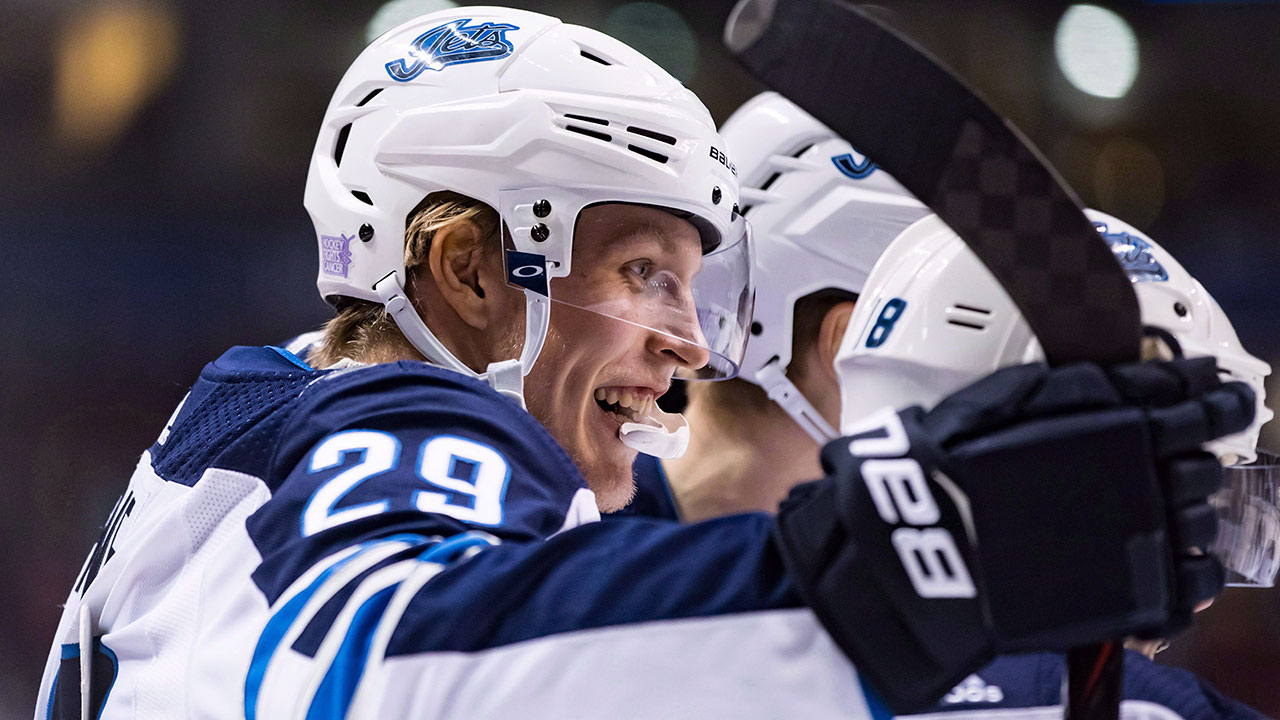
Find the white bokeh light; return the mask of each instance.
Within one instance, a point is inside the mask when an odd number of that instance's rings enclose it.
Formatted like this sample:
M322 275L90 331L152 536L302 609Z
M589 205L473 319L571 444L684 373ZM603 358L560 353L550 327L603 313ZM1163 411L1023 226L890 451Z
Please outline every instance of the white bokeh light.
M1085 93L1104 98L1120 98L1132 87L1138 71L1139 59L1138 41L1130 25L1116 13L1095 5L1079 4L1069 7L1059 22L1055 37L1055 53L1059 66L1071 84Z

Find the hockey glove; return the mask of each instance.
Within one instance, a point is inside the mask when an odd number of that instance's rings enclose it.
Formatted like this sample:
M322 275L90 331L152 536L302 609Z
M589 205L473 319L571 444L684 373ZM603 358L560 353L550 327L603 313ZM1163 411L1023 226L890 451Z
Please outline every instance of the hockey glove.
M1120 366L1106 371L1090 363L1056 368L1030 364L1001 370L947 398L929 413L913 407L898 414L887 408L866 420L866 431L828 443L821 455L828 478L798 487L780 508L775 532L786 563L804 599L865 678L897 714L923 710L1000 650L1058 650L1130 635L1163 636L1189 625L1194 606L1222 588L1223 572L1216 558L1198 552L1214 538L1217 522L1205 498L1220 485L1221 467L1200 445L1247 427L1255 409L1252 391L1242 383L1220 383L1212 358Z

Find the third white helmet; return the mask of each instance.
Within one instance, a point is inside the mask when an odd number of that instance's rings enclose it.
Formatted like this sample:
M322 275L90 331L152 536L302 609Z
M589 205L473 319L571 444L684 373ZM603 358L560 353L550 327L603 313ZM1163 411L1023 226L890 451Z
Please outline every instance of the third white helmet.
M842 392L842 426L883 407L932 406L942 398L1003 366L1043 360L1043 351L1028 325L996 279L951 229L936 216L929 216L906 229L889 247L872 272L844 338L836 363ZM1243 432L1206 446L1226 462L1254 460L1259 429L1273 414L1265 405L1264 378L1271 372L1268 364L1244 350L1228 318L1207 291L1171 255L1141 231L1103 212L1085 211L1127 271L1137 293L1143 327L1185 357L1215 356L1223 378L1248 382L1258 396L1258 414L1252 426Z

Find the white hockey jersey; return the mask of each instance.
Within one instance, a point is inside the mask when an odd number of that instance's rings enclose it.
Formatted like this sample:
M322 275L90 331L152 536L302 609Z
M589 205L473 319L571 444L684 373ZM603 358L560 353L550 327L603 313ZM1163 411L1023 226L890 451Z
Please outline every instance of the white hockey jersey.
M530 415L480 382L416 362L320 372L279 348L235 348L207 367L156 443L144 455L71 590L46 666L34 717L39 720L75 718L365 718L888 717L885 709L864 693L856 672L801 603L782 568L764 515L741 515L688 526L661 519L599 524L594 499L566 454Z

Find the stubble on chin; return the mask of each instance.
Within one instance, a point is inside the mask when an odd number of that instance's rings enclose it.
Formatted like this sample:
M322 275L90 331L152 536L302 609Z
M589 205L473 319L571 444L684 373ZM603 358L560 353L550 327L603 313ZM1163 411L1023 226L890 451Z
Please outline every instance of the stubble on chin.
M633 466L636 454L633 450L625 453L625 457L616 463L605 461L591 462L581 451L577 445L567 441L557 424L543 425L564 451L583 477L587 486L595 496L598 509L603 513L613 512L622 508L629 504L636 493Z
M620 510L628 505L636 495L636 486L631 468L627 468L625 472L611 472L593 482L591 477L587 478L588 487L595 495L598 508L601 513L611 513Z
M585 462L579 453L570 450L568 454L585 479L587 486L595 496L598 509L602 513L616 512L629 504L636 494L637 489L635 484L633 467L635 455L629 454L631 461L618 466L611 463L601 463L594 465Z

